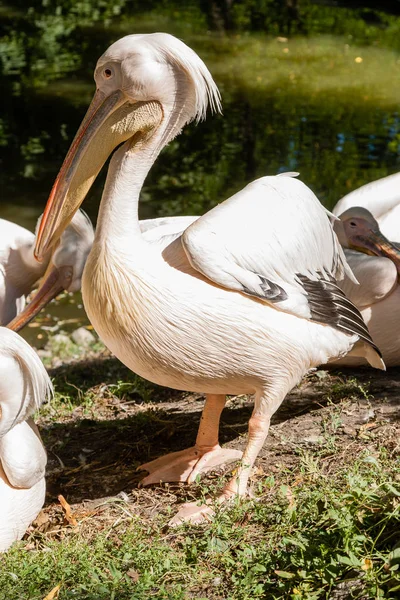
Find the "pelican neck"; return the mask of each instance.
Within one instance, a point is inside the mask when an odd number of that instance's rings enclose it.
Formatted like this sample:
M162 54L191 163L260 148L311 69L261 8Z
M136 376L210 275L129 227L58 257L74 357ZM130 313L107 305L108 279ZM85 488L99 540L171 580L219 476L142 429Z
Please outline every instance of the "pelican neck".
M131 149L127 143L115 153L110 162L107 178L100 205L96 234L96 241L101 243L105 242L122 243L131 242L144 243L140 230L138 212L140 193L147 175L157 156L149 147L135 148Z

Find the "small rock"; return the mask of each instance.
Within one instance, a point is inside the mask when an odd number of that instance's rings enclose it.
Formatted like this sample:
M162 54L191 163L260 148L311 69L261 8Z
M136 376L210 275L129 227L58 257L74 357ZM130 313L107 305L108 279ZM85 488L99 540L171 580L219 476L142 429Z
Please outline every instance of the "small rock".
M67 346L70 345L70 339L66 334L61 333L54 335L50 340L52 344L57 344L58 346L65 345Z
M38 355L42 360L46 358L52 358L52 354L51 351L43 349L36 350Z
M317 435L310 435L310 436L303 438L303 441L310 444L317 444L321 443L321 436Z
M129 497L127 493L123 491L122 491L118 493L117 498L119 498L126 502L129 502Z
M369 409L362 413L360 416L359 422L364 423L366 423L370 421L375 418L375 413L373 409L371 408L369 408Z
M357 432L355 429L347 426L343 426L343 433L344 433L349 436L354 437L356 436Z
M73 341L78 345L86 347L90 345L96 341L95 336L89 331L84 327L80 327L73 332L71 336Z

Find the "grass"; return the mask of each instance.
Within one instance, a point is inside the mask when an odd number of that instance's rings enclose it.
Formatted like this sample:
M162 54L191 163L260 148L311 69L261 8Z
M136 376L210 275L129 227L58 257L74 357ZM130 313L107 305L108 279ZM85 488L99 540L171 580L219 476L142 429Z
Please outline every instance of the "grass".
M400 465L383 451L379 457L363 452L353 464L341 468L333 478L324 475L322 466L310 469L308 460L303 458L294 472L285 474L281 482L269 477L258 480L256 502L246 501L218 514L213 523L200 528L183 527L173 531L165 531L166 516L146 521L136 517L131 505L115 501L113 506L115 522L94 535L87 523L94 519L82 517L76 529L65 527L58 542L37 535L30 551L23 551L24 542L4 556L0 578L0 598L38 599L60 584L60 598L110 599L157 598L237 598L306 599L333 598L339 582L349 590L348 598L396 598L400 587L399 565L400 553L396 546L399 523L400 489L399 485Z
M273 91L277 94L300 95L319 105L322 99L333 99L352 103L362 101L375 107L397 107L399 89L394 89L389 84L393 73L399 69L399 60L398 53L378 46L364 46L352 43L349 39L329 35L306 38L271 38L252 36L238 36L234 39L226 41L224 50L212 54L213 48L211 47L209 60L215 76L229 82L229 90L235 87L250 92Z
M400 60L398 51L387 47L380 40L382 32L377 30L375 40L366 42L351 35L321 35L278 37L257 33L241 33L222 35L207 31L203 28L194 28L192 22L165 16L154 12L123 19L110 25L104 35L104 46L125 35L136 33L151 33L155 31L165 31L180 38L197 52L206 63L221 90L223 99L238 92L252 103L262 105L262 94L275 95L279 101L286 97L296 101L314 105L321 111L325 105L326 114L337 111L336 105L359 104L375 109L397 110L400 93L400 79L392 75L399 70ZM59 94L73 103L87 105L93 93L93 82L68 79L49 84L38 93L46 95Z
M43 407L38 418L49 455L47 504L23 540L0 558L0 600L64 600L75 598L91 600L176 599L248 600L253 599L290 600L398 599L400 586L398 534L400 522L400 469L396 397L385 395L390 382L395 391L399 375L378 375L372 379L370 371L346 375L322 371L310 374L287 400L273 422L265 450L261 454L250 482L254 497L237 502L222 510L216 506L216 520L198 527L184 526L172 530L166 525L181 501L204 499L220 488L227 474L217 472L191 487L174 485L149 489L138 488L135 467L149 456L184 447L194 439L202 403L199 397L167 392L140 380L103 352L86 362L65 364L52 370L57 396L51 405ZM251 407L245 397L232 398L222 423L221 438L231 446L243 448L245 430ZM56 499L61 492L71 504L72 515L67 513Z

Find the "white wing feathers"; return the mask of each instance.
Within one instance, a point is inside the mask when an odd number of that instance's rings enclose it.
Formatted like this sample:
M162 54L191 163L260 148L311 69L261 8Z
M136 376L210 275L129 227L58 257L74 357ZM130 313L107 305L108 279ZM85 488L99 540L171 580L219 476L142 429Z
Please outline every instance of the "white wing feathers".
M336 205L333 210L335 215L340 215L348 209L352 207L359 206L368 209L377 221L382 232L385 236L391 240L400 240L400 172L369 183L357 189L343 197Z
M146 239L150 240L160 237L160 233L161 231L161 236L167 234L168 235L172 235L177 233L181 234L191 223L198 219L198 216L172 216L168 217L163 217L140 220L139 224L142 234L152 231L154 233L145 236Z
M347 263L342 250L325 211L312 191L300 181L289 177L265 177L251 183L242 190L195 221L182 233L182 244L192 266L212 281L226 288L248 294L292 314L328 325L350 334L356 334L379 353L358 310L346 297L336 283L346 274L352 281L356 281Z
M148 242L156 245L162 248L165 248L181 235L184 230L199 217L195 216L177 216L175 217L163 217L154 219L142 220L139 223L143 238Z
M360 285L356 285L346 277L339 285L347 297L360 308L364 308L372 305L382 300L386 297L391 294L397 285L397 272L396 267L390 259L384 257L370 256L363 253L347 249L345 249L345 256Z
M333 213L338 216L351 207L358 206L365 208L370 211L377 220L395 208L400 204L400 173L396 173L391 175L366 184L344 196L336 205L333 210Z
M183 246L193 267L221 286L253 295L301 317L310 318L311 314L306 291L299 275L314 281L322 279L342 279L345 272L351 278L352 274L346 263L343 253L323 208L311 190L297 179L279 176L258 179L190 225L183 234Z

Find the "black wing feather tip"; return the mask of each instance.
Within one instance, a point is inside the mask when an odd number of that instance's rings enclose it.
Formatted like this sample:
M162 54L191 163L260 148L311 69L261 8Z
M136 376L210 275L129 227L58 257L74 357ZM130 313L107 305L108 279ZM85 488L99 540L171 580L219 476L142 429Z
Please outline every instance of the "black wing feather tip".
M312 280L301 274L296 274L304 289L307 294L312 320L325 324L350 334L356 334L361 339L369 344L378 354L381 359L383 357L379 349L373 341L360 312L354 304L346 297L344 293L337 285L336 281L333 277L328 279L323 278L321 273L317 273L320 279Z

